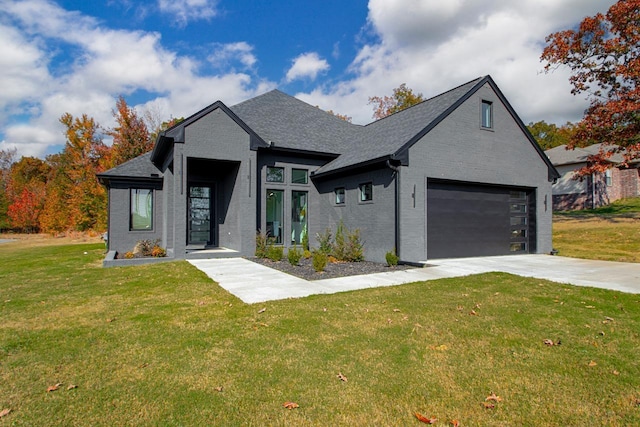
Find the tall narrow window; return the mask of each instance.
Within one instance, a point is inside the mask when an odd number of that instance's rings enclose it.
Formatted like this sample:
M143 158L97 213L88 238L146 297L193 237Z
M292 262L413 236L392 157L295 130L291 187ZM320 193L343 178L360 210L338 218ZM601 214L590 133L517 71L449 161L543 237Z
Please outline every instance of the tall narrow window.
M492 102L483 100L481 106L481 128L492 129L493 127Z
M363 202L372 201L373 199L373 190L372 183L370 182L368 183L360 184L359 187L360 197L360 201Z
M343 187L339 187L334 190L335 196L335 204L340 205L344 205L345 203L345 188Z
M153 226L153 189L130 189L130 230L151 230Z
M611 169L607 169L605 172L605 178L606 186L611 186L612 184L612 171Z
M291 191L291 198L291 243L294 244L301 244L307 234L308 193L303 191Z
M274 243L279 244L283 242L282 237L284 213L284 201L283 199L284 191L280 190L268 190L266 192L266 216L267 236L274 239Z

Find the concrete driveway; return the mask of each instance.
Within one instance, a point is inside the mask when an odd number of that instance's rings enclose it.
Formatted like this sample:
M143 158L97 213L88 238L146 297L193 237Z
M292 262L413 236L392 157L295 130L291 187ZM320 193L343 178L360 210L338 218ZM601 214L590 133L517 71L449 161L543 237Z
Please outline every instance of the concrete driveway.
M527 277L532 277L581 286L587 286L621 291L631 293L640 293L640 264L585 260L546 255L515 255L508 256L448 259L430 261L428 267L399 271L392 271L374 274L312 281L307 281L242 258L187 260L193 265L205 273L222 287L246 303L256 303L274 300L302 297L317 294L326 294L377 287L398 285L407 283L490 272L504 272Z

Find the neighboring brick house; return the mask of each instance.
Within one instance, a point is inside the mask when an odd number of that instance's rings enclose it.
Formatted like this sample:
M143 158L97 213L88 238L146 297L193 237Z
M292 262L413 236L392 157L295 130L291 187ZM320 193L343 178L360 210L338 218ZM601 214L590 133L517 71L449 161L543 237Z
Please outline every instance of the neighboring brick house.
M384 263L386 253L395 249L402 262L419 263L435 258L551 252L551 183L560 176L489 75L464 84L407 109L364 126L351 124L275 89L229 108L219 100L159 135L153 151L99 175L100 181L109 189L109 253L130 251L139 239L159 240L169 256L178 259L211 256L218 249L221 256L252 256L255 251L257 230L267 233L278 245L288 248L308 240L312 248L318 246L316 235L343 222L348 229L360 229L365 245L365 259Z
M623 158L622 154L615 154L609 159L611 167L603 173L596 173L580 178L576 176L576 171L588 165L589 156L597 155L603 144L597 144L587 147L568 150L566 145L558 146L544 152L561 175L560 179L552 186L553 196L553 209L557 211L568 210L591 209L606 205L618 199L640 196L640 160L632 163L628 166L622 166Z

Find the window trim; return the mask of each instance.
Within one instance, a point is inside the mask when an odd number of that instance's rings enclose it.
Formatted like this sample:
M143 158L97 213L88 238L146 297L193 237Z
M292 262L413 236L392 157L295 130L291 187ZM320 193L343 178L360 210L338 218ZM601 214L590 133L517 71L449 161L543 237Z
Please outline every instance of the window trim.
M369 182L362 183L358 185L359 195L359 203L362 204L373 203L374 198L373 191L373 184L370 180ZM370 186L371 191L370 192L370 198L366 199L363 198L366 193L362 189L366 186Z
M481 129L488 130L494 130L494 121L493 102L488 100L483 99L481 100L480 117L480 125ZM489 114L488 119L488 125L486 125L485 118L485 106L487 106Z
M344 187L338 187L334 188L334 205L339 206L345 206L346 204L346 188ZM342 195L342 201L339 201L338 196L338 190L343 190L341 191Z
M155 196L155 190L152 188L135 187L131 187L129 190L129 232L150 232L154 231ZM150 223L149 228L134 228L133 214L134 216L133 207L134 206L133 201L134 191L140 191L142 190L148 191L151 198L151 202Z

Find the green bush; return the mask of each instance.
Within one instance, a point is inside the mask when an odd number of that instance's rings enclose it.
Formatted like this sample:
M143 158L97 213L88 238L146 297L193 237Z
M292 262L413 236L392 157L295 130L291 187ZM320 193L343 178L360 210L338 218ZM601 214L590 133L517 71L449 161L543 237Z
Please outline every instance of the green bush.
M348 240L344 260L352 262L359 262L364 260L364 250L360 235L360 229L356 229L352 231L347 231L347 238Z
M317 233L316 235L317 241L318 239L319 246L318 250L326 255L330 254L333 248L332 241L332 231L328 228L322 233Z
M291 265L295 266L299 265L300 260L302 256L302 251L296 246L298 245L294 245L294 246L289 248L287 255L288 260Z
M301 245L302 243L302 249L305 250L309 250L309 242L308 233L305 230L304 235L303 234ZM306 230L306 225L305 228Z
M272 244L268 244L267 252L266 257L271 260L274 261L280 261L283 259L284 255L284 250L282 246L277 246Z
M324 271L328 261L328 255L322 251L320 250L315 250L317 251L313 251L312 257L312 261L313 267L316 272L320 272Z
M312 257L312 253L307 249L306 248L303 252L303 257L306 259L310 259Z
M268 240L267 235L261 232L259 230L256 235L256 245L255 256L259 258L266 258L267 256L267 252Z
M330 254L334 256L337 260L342 261L346 261L348 254L348 246L347 242L345 238L345 228L343 223L341 219L337 227L333 245ZM348 229L347 232L348 235Z
M398 265L398 263L399 259L395 252L395 251L396 250L387 252L385 256L388 266L393 267Z

